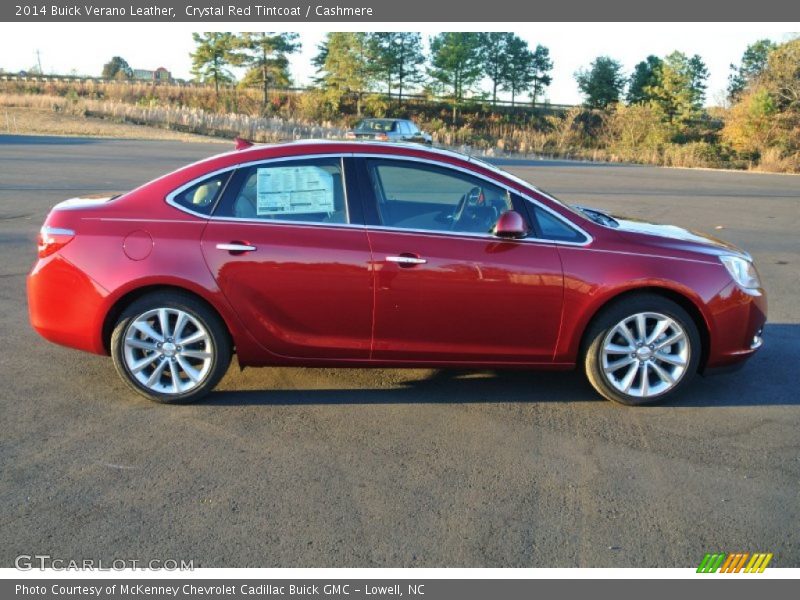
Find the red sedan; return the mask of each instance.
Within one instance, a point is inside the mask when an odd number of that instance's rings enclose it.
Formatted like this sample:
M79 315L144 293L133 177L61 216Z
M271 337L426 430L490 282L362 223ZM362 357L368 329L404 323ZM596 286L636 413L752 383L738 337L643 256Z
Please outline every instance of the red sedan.
M236 352L240 366L294 365L328 367L582 368L602 396L629 405L661 400L686 387L695 373L740 364L760 347L767 300L750 256L731 245L678 228L618 218L593 209L572 208L494 166L454 153L407 145L311 141L243 148L189 165L118 197L68 200L53 208L40 232L39 258L27 280L31 325L49 341L112 357L117 371L133 390L161 403L198 400L218 383Z

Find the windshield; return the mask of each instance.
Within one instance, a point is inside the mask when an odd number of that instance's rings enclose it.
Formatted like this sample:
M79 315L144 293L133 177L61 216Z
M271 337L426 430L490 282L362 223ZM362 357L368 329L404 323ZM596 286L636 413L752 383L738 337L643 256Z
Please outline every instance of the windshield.
M523 186L533 189L558 205L568 210L572 213L584 219L588 219L587 215L574 207L569 205L555 197L551 194L523 179L514 175L503 169L495 165L469 155L468 159L472 162L481 166L486 169L501 175Z

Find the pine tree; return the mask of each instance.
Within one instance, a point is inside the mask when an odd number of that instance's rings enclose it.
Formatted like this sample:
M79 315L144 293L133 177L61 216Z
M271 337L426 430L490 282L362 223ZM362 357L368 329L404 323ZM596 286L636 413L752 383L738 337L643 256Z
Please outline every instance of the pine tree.
M421 68L425 60L422 50L421 37L419 33L411 32L378 32L371 34L369 40L369 54L373 61L375 78L381 78L386 85L388 94L391 100L393 85L397 90L398 105L402 105L403 92L412 85L423 81L424 74Z
M233 76L228 67L237 59L234 50L235 39L232 33L216 32L192 33L196 48L191 54L192 62L192 73L198 81L205 82L213 81L215 89L215 94L218 99L220 85L233 82Z
M593 61L588 70L580 70L575 75L578 86L585 99L585 103L588 107L604 109L618 102L625 84L625 80L622 74L622 64L608 56L600 56Z
M433 68L431 74L434 79L452 91L453 103L453 122L456 123L458 107L467 91L483 74L484 60L480 34L469 32L444 32L432 38L431 45L432 64Z
M270 86L284 86L289 84L291 80L288 67L288 55L298 51L302 45L297 41L298 33L254 32L245 32L235 40L235 48L240 51L235 54L234 63L238 66L245 66L248 70L242 82L246 85L259 85L263 90L262 105L262 110L266 112L268 108L268 92Z

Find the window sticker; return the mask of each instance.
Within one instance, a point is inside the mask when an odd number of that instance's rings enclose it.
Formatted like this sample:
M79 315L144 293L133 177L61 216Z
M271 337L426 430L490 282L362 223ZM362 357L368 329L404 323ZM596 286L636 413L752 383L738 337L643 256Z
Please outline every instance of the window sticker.
M301 214L327 212L334 212L333 176L320 167L312 166L295 166L293 167L270 167L257 169L257 214L261 216L284 214Z

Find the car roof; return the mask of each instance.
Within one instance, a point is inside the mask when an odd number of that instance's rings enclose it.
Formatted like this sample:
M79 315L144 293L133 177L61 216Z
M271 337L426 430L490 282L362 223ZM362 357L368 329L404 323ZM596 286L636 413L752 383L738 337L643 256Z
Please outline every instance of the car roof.
M421 158L426 158L456 165L476 167L512 182L524 189L532 189L542 192L536 186L498 167L478 158L457 151L408 142L394 142L318 139L299 140L262 144L255 144L251 146L215 155L183 168L189 171L202 170L208 171L209 167L218 168L227 168L239 164L277 158L301 157L305 154L327 154L370 153Z
M266 154L280 158L282 149L287 149L287 155L302 154L302 149L307 148L309 152L336 147L343 153L352 152L368 151L372 149L380 149L381 153L392 154L412 154L423 153L483 165L487 164L466 154L442 148L433 148L429 146L411 142L384 142L372 140L368 141L322 139L305 139L262 144L256 144L242 149L221 153L206 160L230 156L235 156L243 158L253 154L253 160L258 160L261 155Z

